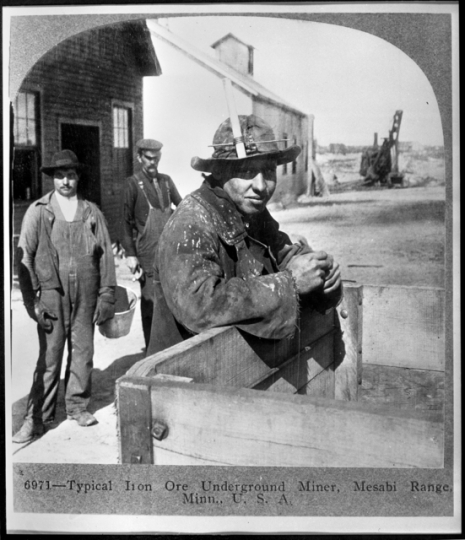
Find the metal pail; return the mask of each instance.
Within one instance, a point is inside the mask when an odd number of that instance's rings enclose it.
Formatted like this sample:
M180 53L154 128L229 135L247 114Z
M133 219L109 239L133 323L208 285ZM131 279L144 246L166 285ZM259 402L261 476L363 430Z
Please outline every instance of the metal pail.
M115 316L111 319L107 320L103 324L99 326L99 330L102 335L108 338L117 338L125 336L129 333L133 320L137 302L137 297L135 293L128 288L117 285L115 292Z

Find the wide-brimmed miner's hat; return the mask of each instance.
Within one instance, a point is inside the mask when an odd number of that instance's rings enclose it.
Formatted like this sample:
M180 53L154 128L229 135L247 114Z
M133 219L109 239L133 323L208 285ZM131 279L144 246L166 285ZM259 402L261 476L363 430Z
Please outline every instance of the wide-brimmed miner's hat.
M241 165L245 162L260 159L266 159L275 160L277 165L293 162L301 152L301 146L295 145L285 148L286 140L277 140L271 127L263 120L255 115L239 115L239 122L246 153L246 157L238 158L231 122L229 118L221 124L214 135L213 142L214 151L211 158L204 159L199 157L192 158L191 163L192 168L198 171L209 172L218 164Z
M77 170L81 170L85 166L81 163L80 163L75 153L70 150L65 149L58 152L53 155L50 165L41 167L40 171L48 175L53 175L56 170L61 168L64 169L73 168Z

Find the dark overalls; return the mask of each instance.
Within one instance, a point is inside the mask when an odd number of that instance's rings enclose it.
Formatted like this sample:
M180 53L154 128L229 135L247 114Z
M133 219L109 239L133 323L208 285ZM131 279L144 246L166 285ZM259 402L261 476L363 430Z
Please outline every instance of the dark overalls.
M147 347L150 340L150 336L152 323L154 304L154 285L153 278L154 270L153 266L154 262L154 257L160 236L168 220L172 213L168 184L162 180L159 185L154 183L154 188L157 192L160 208L156 208L151 204L146 192L142 180L138 180L138 185L145 197L149 206L149 213L142 233L138 235L136 242L137 256L144 273L140 280L141 286L141 309L142 323L145 342Z
M46 307L57 316L57 320L53 320L53 330L48 333L38 326L40 353L27 406L27 418L32 416L45 422L54 419L64 348L68 343L68 355L65 379L65 401L67 414L72 415L87 409L91 393L91 375L93 364L93 342L94 326L92 322L100 286L99 259L99 248L95 237L83 219L83 201L79 200L76 214L72 222L66 221L56 200L52 196L51 203L55 216L51 233L51 241L57 252L59 273L61 288L49 289L43 288L41 292L41 300Z

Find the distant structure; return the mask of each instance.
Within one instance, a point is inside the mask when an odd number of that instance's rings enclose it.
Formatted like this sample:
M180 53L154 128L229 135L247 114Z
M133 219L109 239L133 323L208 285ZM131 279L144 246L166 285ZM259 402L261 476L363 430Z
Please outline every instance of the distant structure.
M243 42L231 33L230 33L225 36L211 45L212 48L216 51L218 59L239 72L245 75L253 76L254 60L253 53L254 47Z
M329 146L329 151L330 153L339 154L344 154L344 156L347 152L347 146L341 143L331 143Z
M396 185L404 186L404 174L399 172L399 135L403 114L403 110L396 110L393 119L392 125L387 138L383 138L383 142L381 146L378 145L378 135L375 133L373 145L365 150L361 157L360 174L363 177L364 185L385 184L389 187Z
M399 151L404 152L421 152L425 150L425 146L420 143L416 142L408 141L399 141Z

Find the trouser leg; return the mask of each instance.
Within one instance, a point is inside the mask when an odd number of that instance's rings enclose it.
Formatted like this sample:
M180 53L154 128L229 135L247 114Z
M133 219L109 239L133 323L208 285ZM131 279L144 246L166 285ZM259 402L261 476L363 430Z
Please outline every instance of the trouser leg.
M76 277L70 276L69 286L71 299L71 318L68 348L68 359L65 380L65 398L67 414L72 416L87 409L91 395L91 377L93 365L94 340L94 326L92 321L98 294L98 284L92 277L77 282Z
M45 422L54 420L63 354L69 322L69 316L66 306L66 298L56 290L44 290L41 294L41 301L57 316L57 320L52 320L53 328L50 332L46 332L38 325L38 334L40 351L31 389L28 400L26 418L41 419Z
M154 304L154 286L153 275L148 275L145 273L141 281L141 312L143 332L146 347L148 347L150 341Z

